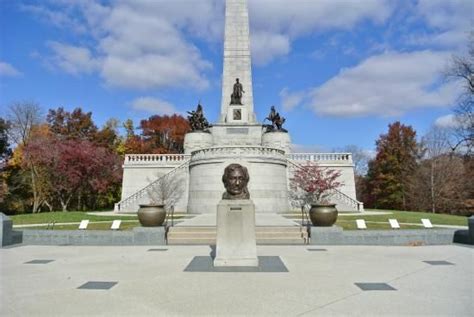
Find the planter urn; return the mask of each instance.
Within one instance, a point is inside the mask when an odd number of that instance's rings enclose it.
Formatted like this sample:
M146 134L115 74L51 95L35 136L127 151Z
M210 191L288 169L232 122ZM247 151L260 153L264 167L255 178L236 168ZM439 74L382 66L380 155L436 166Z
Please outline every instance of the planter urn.
M337 219L338 212L334 204L311 204L311 208L309 211L309 216L311 221L314 226L328 227L333 226Z
M166 212L165 208L163 204L141 204L137 213L140 224L144 227L155 227L162 226L166 217Z

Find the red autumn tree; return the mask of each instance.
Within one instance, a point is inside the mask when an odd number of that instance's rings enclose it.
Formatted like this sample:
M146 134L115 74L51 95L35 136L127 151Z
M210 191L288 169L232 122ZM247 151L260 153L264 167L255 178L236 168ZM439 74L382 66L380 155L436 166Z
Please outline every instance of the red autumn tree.
M290 180L290 199L297 202L298 205L316 203L324 204L329 202L327 200L331 194L331 191L343 185L338 179L341 174L339 171L333 169L323 168L314 163L308 162L307 164L303 165L295 171L294 175Z
M414 173L417 167L417 160L420 148L416 140L416 133L411 126L402 125L399 121L389 125L389 130L387 134L382 134L376 142L377 152L375 159L370 162L367 177L367 183L368 201L365 201L369 206L377 208L399 209L407 210L409 205L411 187Z
M184 153L184 137L187 132L191 130L188 121L182 116L174 114L170 116L166 115L162 116L156 115L152 116L146 120L141 120L140 127L142 130L142 138L145 144L144 149L152 153Z
M81 193L87 193L98 194L105 193L109 187L120 181L121 175L121 161L119 157L104 147L100 147L89 141L85 140L60 140L55 134L32 140L24 149L25 155L44 171L45 179L53 193L53 195L59 202L63 211L67 211L71 200L75 197L81 197Z

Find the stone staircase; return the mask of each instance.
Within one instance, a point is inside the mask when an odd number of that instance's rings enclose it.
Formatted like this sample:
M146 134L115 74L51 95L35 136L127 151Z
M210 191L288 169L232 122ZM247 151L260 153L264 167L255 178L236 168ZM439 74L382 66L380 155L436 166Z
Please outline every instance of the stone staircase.
M303 245L308 243L308 233L305 227L295 226L257 226L256 231L257 245ZM167 236L167 241L169 245L216 245L216 226L173 226L175 227L170 227Z

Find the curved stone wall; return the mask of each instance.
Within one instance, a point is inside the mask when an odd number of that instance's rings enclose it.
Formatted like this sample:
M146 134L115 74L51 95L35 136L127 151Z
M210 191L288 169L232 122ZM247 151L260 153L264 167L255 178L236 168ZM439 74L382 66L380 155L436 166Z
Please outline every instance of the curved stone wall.
M290 153L291 149L291 142L289 134L285 132L267 132L262 135L262 146L267 147L275 148L283 150L286 154Z
M196 131L192 132L190 132L185 135L184 144L184 148L185 154L190 154L191 152L210 147L213 145L213 137L211 133Z
M220 200L225 189L221 179L226 166L232 163L237 163L247 167L250 177L248 188L250 196L256 207L256 213L277 213L288 212L289 208L288 199L287 170L287 164L284 152L278 149L254 146L256 147L214 147L193 152L190 164L189 175L189 190L188 213L215 213L217 204Z

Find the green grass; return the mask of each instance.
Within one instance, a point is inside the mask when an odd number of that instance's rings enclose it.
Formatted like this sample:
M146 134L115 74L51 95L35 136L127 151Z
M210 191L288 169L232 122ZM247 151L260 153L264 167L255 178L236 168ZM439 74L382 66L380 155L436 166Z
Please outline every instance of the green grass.
M25 214L10 216L11 220L13 221L13 225L34 224L40 224L52 222L60 223L79 222L82 220L87 219L91 221L102 221L125 220L137 220L137 215L131 216L100 216L87 214L86 212L43 212L45 213Z
M432 224L443 225L448 225L467 226L467 217L454 215L442 214L437 214L421 212L400 211L384 210L366 210L371 211L390 212L392 214L370 215L348 215L340 216L338 220L348 220L363 219L367 221L382 222L387 222L388 224L388 219L397 219L399 223L421 223L421 219L424 218L430 219Z
M95 223L89 223L87 230L110 230L112 223L111 221L103 221L105 222ZM132 228L136 227L141 226L139 222L138 221L134 221L132 222L122 222L120 228L121 231L134 229ZM73 224L75 225L56 225L54 226L54 230L78 230L78 224ZM26 227L21 229L30 230L38 229L42 230L47 228L44 226L39 226L35 227Z
M343 218L339 217L336 223L336 225L341 227L345 230L357 230L356 224L355 220L346 220ZM387 220L387 223L366 223L367 227L367 230L392 230ZM425 229L421 226L400 224L400 229ZM360 219L362 218L358 218L356 219Z
M386 210L365 210L368 212L382 212L378 215L368 215L340 212L336 225L341 227L345 230L357 230L355 219L365 219L368 230L392 230L387 219L397 219L400 224L400 229L425 229L421 224L421 219L425 218L430 219L433 225L446 225L467 226L467 217L447 214L437 214L421 212ZM284 215L289 216L294 220L301 220L301 213L295 211L294 213ZM420 226L404 224L402 223L419 224ZM383 211L387 214L382 214Z

